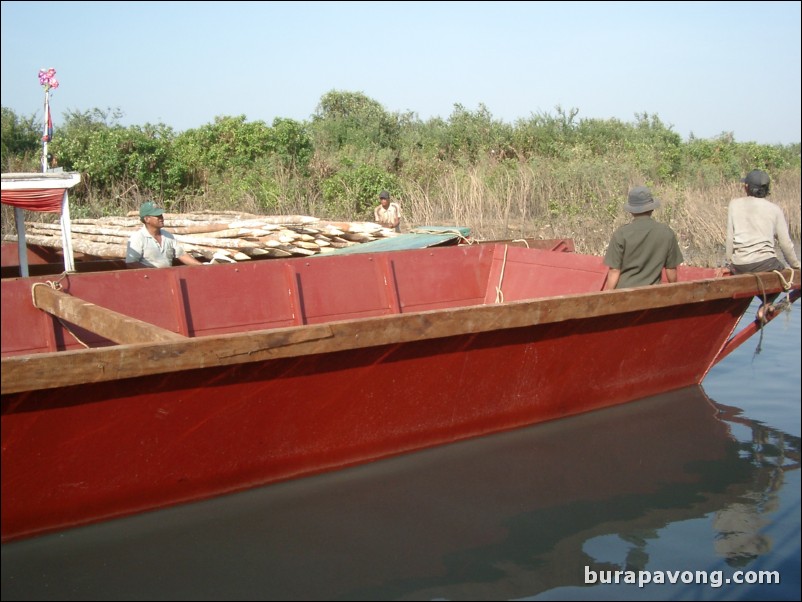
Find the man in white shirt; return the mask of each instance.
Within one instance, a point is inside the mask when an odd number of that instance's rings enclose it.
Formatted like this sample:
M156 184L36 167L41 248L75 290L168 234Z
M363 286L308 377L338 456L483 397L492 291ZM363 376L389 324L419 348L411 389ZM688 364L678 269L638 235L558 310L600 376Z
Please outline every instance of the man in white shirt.
M139 213L143 226L129 237L125 262L127 267L172 267L174 258L186 265L203 265L199 261L185 251L170 232L162 230L164 223L163 210L152 201L147 201L141 205Z

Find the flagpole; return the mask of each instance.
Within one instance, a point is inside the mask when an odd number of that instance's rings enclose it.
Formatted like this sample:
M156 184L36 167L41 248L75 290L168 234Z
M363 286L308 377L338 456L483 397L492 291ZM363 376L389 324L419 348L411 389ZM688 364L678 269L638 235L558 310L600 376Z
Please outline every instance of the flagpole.
M44 119L43 138L42 136L43 144L42 157L41 162L42 172L46 174L48 166L47 155L48 144L49 106L49 89L45 89L45 102Z

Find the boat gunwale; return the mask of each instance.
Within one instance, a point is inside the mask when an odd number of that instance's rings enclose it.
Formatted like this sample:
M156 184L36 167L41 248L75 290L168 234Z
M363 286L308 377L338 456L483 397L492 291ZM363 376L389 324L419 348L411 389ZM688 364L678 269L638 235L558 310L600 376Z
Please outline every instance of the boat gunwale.
M432 339L513 329L580 319L591 318L727 299L746 298L785 291L783 277L771 272L707 278L653 286L553 296L455 308L444 308L415 312L189 338L185 340L117 345L93 348L2 357L2 395L190 370L259 362L276 359L414 342ZM800 289L800 270L792 270L791 289Z

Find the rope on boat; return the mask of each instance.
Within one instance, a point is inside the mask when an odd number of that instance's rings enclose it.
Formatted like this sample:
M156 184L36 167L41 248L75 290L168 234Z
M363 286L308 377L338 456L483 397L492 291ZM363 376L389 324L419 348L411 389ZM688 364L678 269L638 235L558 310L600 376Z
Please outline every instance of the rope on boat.
M438 230L419 227L409 231L413 234L432 234L436 235L447 234L455 234L460 242L468 245L475 244L476 241L466 238L459 230L453 229L440 229Z
M507 256L508 245L505 245L505 250L500 274L499 278L499 282L496 288L496 296L495 303L503 303L503 292L501 287L505 268L506 264ZM528 242L524 239L516 239L511 242L523 242L527 248L530 248Z
M783 289L787 294L790 290L792 286L793 274L793 269L789 268L791 273L790 280L786 280L783 273L777 270L773 270L773 274L774 273L778 275L782 283Z
M758 285L761 290L762 305L763 311L762 315L758 316L757 321L759 325L760 334L757 346L753 356L759 354L762 350L762 345L764 333L764 328L768 321L767 315L770 307L774 308L772 313L779 313L791 309L790 291L792 287L793 273L793 269L789 268L791 273L790 279L786 279L783 273L778 270L772 270L779 278L786 296L780 303L770 305L767 301L766 293L761 279L755 274Z
M69 273L65 271L58 280L54 281L48 280L44 282L38 282L33 284L31 288L32 302L35 308L36 306L35 295L34 291L37 286L46 286L58 291L62 290L61 282ZM66 331L70 333L76 341L84 347L89 349L89 345L82 340L62 318L54 316Z
M496 287L496 296L495 303L503 303L503 298L502 283L505 269L506 265L508 245L505 245L505 249L501 268L500 273L498 285Z

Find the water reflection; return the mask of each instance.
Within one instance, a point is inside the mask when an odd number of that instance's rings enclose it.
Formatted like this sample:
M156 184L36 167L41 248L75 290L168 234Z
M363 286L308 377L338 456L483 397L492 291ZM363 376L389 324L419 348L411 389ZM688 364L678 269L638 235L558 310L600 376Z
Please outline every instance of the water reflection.
M778 496L788 472L799 469L800 438L748 419L738 408L713 403L698 386L611 409L240 494L2 546L2 599L168 598L173 599L451 599L505 599L531 597L563 587L584 587L585 570L653 570L667 561L672 569L707 569L725 561L730 567L743 567L772 552L773 543L765 528L779 504ZM653 558L656 542L662 558Z

